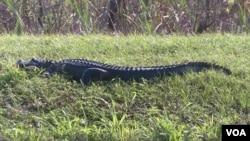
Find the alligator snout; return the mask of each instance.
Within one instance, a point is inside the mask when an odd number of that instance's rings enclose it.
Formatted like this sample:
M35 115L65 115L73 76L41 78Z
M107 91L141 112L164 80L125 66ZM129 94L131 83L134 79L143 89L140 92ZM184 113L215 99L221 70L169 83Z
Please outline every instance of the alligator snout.
M21 59L17 61L16 64L18 66L22 68L24 68L28 63L28 62Z
M21 59L17 61L16 65L20 67L20 68L29 67L38 67L39 69L39 65L40 65L44 62L39 62L39 60L31 59L30 61L26 61Z

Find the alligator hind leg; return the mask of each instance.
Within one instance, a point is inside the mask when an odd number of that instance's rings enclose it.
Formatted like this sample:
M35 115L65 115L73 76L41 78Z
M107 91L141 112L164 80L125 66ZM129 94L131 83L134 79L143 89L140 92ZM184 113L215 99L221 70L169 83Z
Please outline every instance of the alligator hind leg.
M87 85L88 84L92 81L98 81L107 80L109 77L109 75L107 71L103 69L97 68L90 68L88 69L87 69L83 72L81 80L82 83Z

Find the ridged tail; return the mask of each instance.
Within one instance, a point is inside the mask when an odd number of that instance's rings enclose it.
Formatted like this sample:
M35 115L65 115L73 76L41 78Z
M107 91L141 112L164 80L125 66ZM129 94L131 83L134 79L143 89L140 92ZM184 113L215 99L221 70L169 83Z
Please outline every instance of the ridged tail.
M231 73L232 72L228 69L218 65L204 62L191 62L183 64L185 70L182 71L189 70L190 70L194 72L199 72L203 70L210 70L212 69L217 71L221 71L227 75L230 75Z

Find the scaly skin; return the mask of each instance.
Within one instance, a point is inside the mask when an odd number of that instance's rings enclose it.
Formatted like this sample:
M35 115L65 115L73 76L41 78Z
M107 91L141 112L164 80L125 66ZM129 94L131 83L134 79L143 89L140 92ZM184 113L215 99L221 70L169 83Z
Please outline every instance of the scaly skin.
M82 59L66 59L59 62L40 59L34 59L34 58L29 61L30 62L22 60L17 61L17 65L22 68L27 67L36 67L45 69L45 73L48 77L52 74L65 72L72 76L72 79L75 80L80 81L85 84L89 84L92 81L109 81L115 78L119 78L124 81L134 80L139 82L142 78L147 79L151 79L157 77L170 76L174 74L182 75L190 71L194 72L198 72L209 69L220 70L224 72L225 74L230 75L231 71L228 69L218 65L204 62L191 62L180 64L171 65L165 66L141 67L127 67L119 66L104 64L99 62Z

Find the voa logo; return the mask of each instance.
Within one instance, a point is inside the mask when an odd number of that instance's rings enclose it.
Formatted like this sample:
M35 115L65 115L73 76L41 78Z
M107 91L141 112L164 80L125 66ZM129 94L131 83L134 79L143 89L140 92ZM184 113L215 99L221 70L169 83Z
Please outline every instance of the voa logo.
M228 136L232 136L230 135L235 136L246 136L246 133L244 129L239 129L241 130L237 129L226 129L226 132Z

